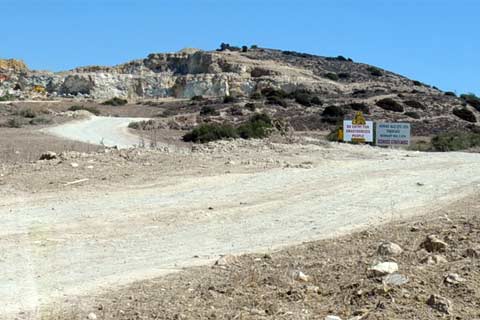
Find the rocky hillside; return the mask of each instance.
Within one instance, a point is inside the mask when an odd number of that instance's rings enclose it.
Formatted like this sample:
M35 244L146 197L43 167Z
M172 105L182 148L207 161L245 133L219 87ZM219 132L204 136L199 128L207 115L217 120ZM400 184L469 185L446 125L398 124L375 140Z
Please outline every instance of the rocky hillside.
M271 106L279 106L274 111L280 116L288 117L296 129L318 129L331 126L340 118L360 110L371 115L373 119L406 120L422 124L415 127L418 134L447 130L469 128L475 131L480 108L480 101L474 96L459 98L453 93L445 93L438 89L373 66L355 62L345 57L323 57L294 52L257 48L239 50L227 45L216 51L205 51L189 49L176 53L152 54L142 60L137 60L113 67L90 66L59 73L28 70L26 66L0 61L0 96L28 99L36 97L106 99L117 97L127 98L131 101L142 101L168 97L188 99L199 96L212 98L235 97L237 101L260 100Z

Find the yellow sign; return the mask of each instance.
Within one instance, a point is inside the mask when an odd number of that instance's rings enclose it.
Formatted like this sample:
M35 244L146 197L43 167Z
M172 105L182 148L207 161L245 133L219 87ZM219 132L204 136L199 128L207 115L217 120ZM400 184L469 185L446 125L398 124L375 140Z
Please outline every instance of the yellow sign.
M352 119L352 124L357 125L365 125L366 123L366 121L362 113L363 112L358 111L355 116L353 120Z

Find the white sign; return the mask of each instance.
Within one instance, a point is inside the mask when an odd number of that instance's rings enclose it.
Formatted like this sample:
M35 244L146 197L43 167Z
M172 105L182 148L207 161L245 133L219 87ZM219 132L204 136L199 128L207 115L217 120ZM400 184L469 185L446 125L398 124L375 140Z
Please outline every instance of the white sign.
M365 121L365 124L353 124L351 120L343 120L343 136L345 142L373 142L373 121Z
M410 123L377 123L376 130L376 144L380 146L406 146L410 145Z

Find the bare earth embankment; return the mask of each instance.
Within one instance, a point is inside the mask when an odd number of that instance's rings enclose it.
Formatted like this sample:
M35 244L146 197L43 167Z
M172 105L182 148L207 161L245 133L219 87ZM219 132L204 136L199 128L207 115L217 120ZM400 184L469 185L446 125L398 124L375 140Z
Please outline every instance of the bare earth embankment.
M94 295L135 281L148 279L185 268L212 263L222 254L262 253L310 241L340 236L361 228L376 226L389 221L405 219L438 210L469 195L478 194L480 179L479 155L464 153L420 153L321 143L313 144L279 144L257 141L223 142L187 151L111 151L107 153L90 155L66 154L58 159L23 165L20 172L3 167L0 207L2 217L0 275L1 313L8 318L23 311L21 318L36 318L50 313L48 304L66 309L76 295ZM64 182L86 177L90 179L71 186ZM296 310L293 318L303 318ZM33 177L42 177L41 182Z

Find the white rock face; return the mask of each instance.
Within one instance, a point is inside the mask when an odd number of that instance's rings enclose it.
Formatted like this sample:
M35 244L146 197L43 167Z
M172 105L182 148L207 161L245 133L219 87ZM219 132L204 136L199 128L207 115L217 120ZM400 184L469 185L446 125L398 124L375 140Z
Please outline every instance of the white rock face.
M22 84L22 89L18 92L27 96L32 94L34 86L42 86L52 96L80 97L98 99L108 99L114 97L118 97L130 99L149 99L166 97L187 98L200 95L214 97L222 97L228 95L250 96L255 90L267 87L274 87L290 92L300 87L305 88L327 88L333 91L337 85L308 76L308 71L299 71L287 66L269 65L265 66L265 62L252 60L237 54L228 53L205 52L198 50L186 50L178 53L168 54L151 54L146 59L133 61L125 64L113 67L86 67L58 73L38 71L29 71L25 74L12 74L7 81L0 82L0 92L14 92L14 88ZM252 70L257 70L256 75ZM262 73L257 72L261 69Z

